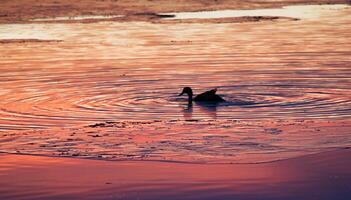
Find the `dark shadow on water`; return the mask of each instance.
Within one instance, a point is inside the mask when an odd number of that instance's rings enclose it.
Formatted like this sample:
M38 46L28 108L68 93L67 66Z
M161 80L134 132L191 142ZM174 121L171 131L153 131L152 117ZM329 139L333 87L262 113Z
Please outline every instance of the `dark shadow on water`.
M193 105L191 104L187 104L185 108L183 108L182 113L183 111L183 116L184 120L188 121L193 120Z
M217 119L217 106L219 106L219 103L200 103L198 102L194 104L198 105L199 109L204 113L210 117L214 119Z
M199 111L199 115L204 114L209 117L213 119L217 119L217 111L219 107L237 106L242 107L249 107L255 105L259 104L258 103L251 101L242 101L236 100L236 101L216 102L198 102L188 103L183 106L182 111L184 120L189 121L195 120L192 115L198 111Z
M200 114L204 114L207 116L213 118L211 119L216 119L217 117L217 108L218 104L200 103L189 103L185 105L182 110L184 120L187 121L191 121L196 119L193 118L194 108L195 106L196 108L194 109L199 109L200 113Z
M197 110L198 108L200 112L200 114L204 114L209 117L213 119L217 119L217 108L219 105L219 103L202 103L197 102L193 103L189 103L184 106L182 110L184 120L189 121L190 121L194 120L193 115L194 112L194 108L195 106Z

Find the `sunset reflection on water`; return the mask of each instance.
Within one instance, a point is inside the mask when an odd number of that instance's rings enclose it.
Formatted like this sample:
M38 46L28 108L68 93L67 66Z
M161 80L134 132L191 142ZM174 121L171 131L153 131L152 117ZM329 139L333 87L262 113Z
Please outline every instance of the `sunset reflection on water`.
M264 160L271 160L272 154L279 155L272 160L313 152L318 152L324 149L349 146L348 132L351 102L350 34L351 22L349 8L328 10L328 15L310 19L237 23L158 23L136 22L121 23L113 22L87 23L43 23L0 25L1 52L0 69L0 129L3 152L76 155L96 158L102 154L108 159L128 159L134 156L139 160L145 154L150 154L148 159L204 160L218 162ZM184 86L191 86L196 94L215 88L227 102L212 106L204 106L195 103L189 108L186 98L176 96ZM84 126L114 121L116 126L125 123L124 131L134 131L132 136L110 134L117 130L102 130L101 135L88 133ZM128 138L151 137L155 132L171 141L164 142L157 138L152 144L144 142L142 146ZM82 137L71 139L71 127L77 128ZM103 137L122 141L114 146L105 142ZM38 39L51 41L21 41L8 39ZM240 100L251 101L252 105L237 105ZM334 131L335 126L340 126L339 131L322 137L328 131ZM67 153L61 149L68 143L72 146ZM215 132L222 139L207 137ZM158 152L153 149L154 145L165 148ZM299 135L290 124L296 124L295 130L302 130ZM289 129L279 128L280 124L286 125ZM191 134L201 139L187 138ZM318 126L326 127L318 133ZM57 133L59 127L67 128ZM116 148L123 152L117 155ZM139 124L143 121L152 125ZM16 135L7 134L11 130ZM259 152L264 152L261 160ZM237 127L236 120L242 123ZM29 132L15 132L21 130Z
M281 15L300 19L280 18L260 18L256 21L236 23L221 23L214 21L174 21L167 19L150 22L122 22L111 21L83 23L41 22L22 24L0 24L0 199L14 200L23 199L204 199L280 199L293 200L297 199L340 200L350 199L350 195L351 99L351 8L345 5L287 7L280 9L266 9L259 11L237 11L234 16L254 16L269 12L271 16ZM217 93L227 101L216 104L188 103L187 97L177 95L186 86L192 87L196 95L217 87ZM191 16L195 13L184 13Z
M174 97L183 86L193 86L196 94L212 88L218 88L218 93L230 102L238 99L252 101L257 104L250 106L233 106L226 104L217 107L212 114L195 104L191 115L195 119L210 119L214 116L219 119L304 118L350 118L350 46L349 38L350 20L348 16L350 9L340 9L328 18L317 22L312 20L231 24L153 24L140 22L130 23L53 24L27 24L1 25L0 39L19 38L62 40L62 42L35 43L9 43L1 44L1 117L0 126L4 129L21 129L25 128L76 125L109 120L182 119L183 99Z

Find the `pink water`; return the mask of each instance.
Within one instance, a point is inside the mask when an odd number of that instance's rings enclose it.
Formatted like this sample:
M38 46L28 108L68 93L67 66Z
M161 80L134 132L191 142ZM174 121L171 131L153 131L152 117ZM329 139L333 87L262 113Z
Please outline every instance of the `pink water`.
M321 15L317 18L303 19L296 21L266 21L250 23L174 23L160 24L141 22L118 23L112 22L95 23L41 24L0 24L0 39L26 39L63 40L54 42L1 43L0 48L0 129L2 136L2 152L16 152L19 144L24 145L20 152L50 154L52 149L39 145L47 142L47 137L52 137L49 129L60 127L80 127L101 122L112 121L128 123L132 121L161 121L160 128L167 128L172 120L180 121L172 130L173 136L168 136L168 140L178 140L175 137L197 132L192 129L183 132L178 128L184 120L212 120L219 125L212 132L204 125L201 134L231 135L233 141L243 141L235 136L237 128L232 124L232 120L247 120L265 124L267 120L314 120L318 123L335 122L337 127L341 126L339 122L350 122L351 112L351 28L350 7L339 9L333 9L326 15ZM280 141L281 149L266 151L275 153L285 151L304 151L309 152L316 149L349 146L349 125L336 132L332 132L329 136L321 135L290 135L294 139ZM216 106L203 106L195 104L190 109L185 98L177 96L183 86L191 86L198 93L214 88L218 88L218 93L229 102ZM198 146L201 158L224 151L235 152L235 143L223 143L202 152L207 143L203 142ZM276 141L262 129L253 136L247 136L254 132L248 128L244 132L246 140L253 140L258 144L267 143L274 146ZM37 130L38 128L49 130L45 137L18 136L16 130ZM92 150L88 156L98 156L107 150L114 155L117 149L108 145L99 145L92 147L88 145ZM176 160L188 160L189 152L185 151ZM251 101L252 105L236 105L237 100ZM183 148L186 143L181 143L165 149ZM56 136L61 144L68 133ZM253 146L245 143L239 143L243 146L252 152ZM122 150L129 152L136 149L123 146ZM162 156L174 154L160 150ZM257 154L263 149L256 146L254 150ZM9 133L16 135L10 139L5 139ZM38 143L36 147L29 146L34 141ZM96 139L90 143L100 144ZM139 148L138 143L133 140L133 144ZM299 148L289 148L298 144ZM151 130L146 137L153 135ZM82 152L81 148L77 146L77 151ZM141 155L138 150L134 155ZM166 130L160 138L165 137ZM314 145L306 145L312 141Z

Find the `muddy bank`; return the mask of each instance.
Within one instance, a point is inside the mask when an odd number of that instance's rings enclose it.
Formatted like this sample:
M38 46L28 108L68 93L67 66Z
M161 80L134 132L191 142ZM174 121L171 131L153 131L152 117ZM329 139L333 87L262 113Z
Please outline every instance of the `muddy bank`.
M47 0L38 0L40 1L31 0L25 1L17 0L11 1L2 1L0 5L0 23L13 23L26 22L32 19L39 18L45 18L65 16L98 15L128 15L134 20L144 20L150 18L143 16L136 17L136 13L156 13L169 12L192 11L214 10L229 9L243 9L266 8L279 7L287 5L306 4L324 4L349 3L349 0L315 0L311 1L301 0L296 0L290 1L286 0L277 2L278 1L244 1L216 0L206 0L200 1L192 0L170 1L172 0L154 1L140 0L136 1L118 0L107 0L101 1L97 0L77 1L71 1L65 0L61 1Z
M235 17L227 18L207 19L189 19L163 20L151 21L154 23L170 23L168 24L177 23L241 23L252 22L271 21L296 21L300 19L295 18L285 17L281 17L275 16L277 17L263 16L254 16L256 17L250 16L246 16L244 17Z
M0 44L18 43L53 43L62 42L62 40L48 40L32 39L2 39L1 41L0 39Z
M38 20L34 20L22 22L13 22L16 23L26 24L29 23L43 23L47 24L62 23L86 23L109 22L116 22L123 23L130 22L143 21L152 23L157 24L165 24L188 23L243 23L250 22L273 21L296 21L301 19L289 17L269 16L255 16L233 17L227 18L205 19L177 19L167 20L163 15L154 13L143 13L141 14L136 14L120 17L100 19L77 19L79 20L69 19L41 18Z

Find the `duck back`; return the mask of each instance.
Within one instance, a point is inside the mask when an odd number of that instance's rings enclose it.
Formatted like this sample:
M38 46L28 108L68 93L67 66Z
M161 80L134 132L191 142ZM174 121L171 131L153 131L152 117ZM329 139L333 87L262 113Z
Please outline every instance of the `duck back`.
M218 95L216 95L216 91L218 90L214 89L213 90L207 91L198 95L194 98L194 101L203 102L224 102L225 100L221 97Z

